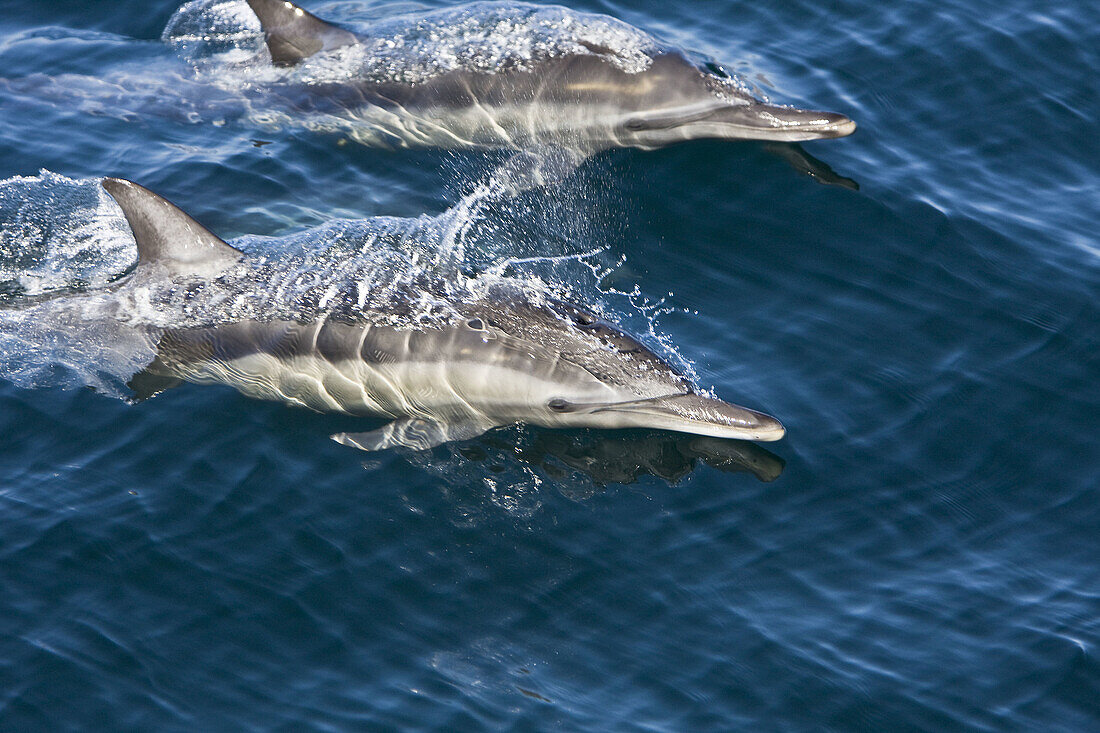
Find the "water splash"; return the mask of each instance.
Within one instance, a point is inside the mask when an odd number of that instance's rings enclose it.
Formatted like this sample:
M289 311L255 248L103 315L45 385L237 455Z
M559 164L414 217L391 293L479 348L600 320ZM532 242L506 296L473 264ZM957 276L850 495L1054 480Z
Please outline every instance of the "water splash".
M36 177L14 177L0 182L0 303L13 296L36 296L52 292L103 286L123 273L132 261L133 239L128 226L113 213L118 209L96 180L76 181L44 170Z
M197 63L204 59L218 57L223 61L238 62L262 51L264 46L263 34L258 17L243 0L192 0L179 8L169 20L162 34L162 40L170 45L183 57Z

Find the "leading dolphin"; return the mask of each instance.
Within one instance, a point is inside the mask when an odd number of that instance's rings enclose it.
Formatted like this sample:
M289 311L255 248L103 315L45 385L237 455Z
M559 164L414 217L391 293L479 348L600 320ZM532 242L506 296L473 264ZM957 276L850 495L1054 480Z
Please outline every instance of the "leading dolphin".
M447 441L472 438L492 428L519 422L548 427L653 428L714 437L768 441L781 439L785 428L773 417L697 393L685 378L640 342L582 308L552 298L535 302L503 289L473 300L447 303L451 316L433 325L394 322L393 312L411 306L396 300L387 312L346 302L307 321L247 320L160 331L156 358L130 382L138 397L147 397L182 381L230 385L250 397L282 401L316 410L386 418L392 421L375 431L333 435L336 441L370 451L400 446L423 450ZM138 264L130 279L137 285L166 280L188 283L185 288L215 287L233 271L249 267L248 259L167 200L130 181L110 177L101 184L120 206L138 244Z
M542 144L562 145L587 154L611 147L656 148L681 141L704 138L799 141L846 136L855 131L856 123L841 114L774 105L757 99L733 79L692 62L682 52L662 46L638 30L606 16L579 13L555 6L538 7L519 3L472 3L457 20L490 15L496 27L529 29L521 42L532 48L527 55L484 62L482 56L493 51L475 47L448 48L447 59L409 59L391 51L417 45L413 31L371 38L328 23L286 0L246 0L261 23L271 61L280 68L307 66L320 73L287 76L281 94L293 112L344 121L359 140L405 146L468 147L529 147ZM584 32L585 28L596 27L645 41L627 52ZM529 18L552 12L554 21L545 23L567 38L541 37ZM436 27L429 16L411 27L429 35Z

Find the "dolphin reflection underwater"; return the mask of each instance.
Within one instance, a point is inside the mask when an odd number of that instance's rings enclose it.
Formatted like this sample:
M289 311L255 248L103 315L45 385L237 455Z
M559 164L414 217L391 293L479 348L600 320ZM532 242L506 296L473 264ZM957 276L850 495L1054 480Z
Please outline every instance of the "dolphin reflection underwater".
M369 451L400 447L422 450L450 441L470 439L496 427L521 422L549 428L651 428L717 438L770 441L782 438L785 428L774 417L698 393L689 381L642 343L586 310L551 297L535 301L503 288L475 298L451 299L440 322L395 321L422 293L392 302L385 311L344 301L308 321L248 319L197 327L157 329L157 357L129 383L140 399L182 382L230 385L249 397L287 402L316 410L385 418L392 421L374 431L333 435L337 442ZM121 208L138 244L138 266L118 290L149 288L154 282L214 288L233 279L257 279L246 257L168 201L137 184L110 177L101 184Z
M693 471L699 461L725 473L749 473L762 482L772 482L780 476L785 466L782 459L754 443L742 441L668 433L639 434L635 431L588 431L577 434L546 430L538 434L528 443L519 445L495 446L496 439L485 439L489 447L508 448L507 455L539 467L550 477L564 479L572 470L584 474L598 487L610 484L632 484L642 476L651 475L673 485ZM487 458L478 445L464 449L464 455L473 460Z
M353 136L362 142L404 146L528 148L542 144L559 145L587 154L614 147L655 148L690 139L746 139L789 142L849 136L857 125L844 115L769 104L754 97L743 85L712 65L695 63L682 52L661 45L642 32L607 16L581 13L554 6L539 7L518 3L474 3L460 8L463 14L428 13L402 30L379 29L379 36L361 35L322 20L294 4L280 0L246 0L260 21L271 62L286 73L265 82L294 113L339 119L352 126ZM484 61L485 50L475 42L450 48L446 62L431 57L431 50L402 55L391 50L416 46L418 28L445 33L482 16L505 30L502 42L528 43L532 50L525 56Z

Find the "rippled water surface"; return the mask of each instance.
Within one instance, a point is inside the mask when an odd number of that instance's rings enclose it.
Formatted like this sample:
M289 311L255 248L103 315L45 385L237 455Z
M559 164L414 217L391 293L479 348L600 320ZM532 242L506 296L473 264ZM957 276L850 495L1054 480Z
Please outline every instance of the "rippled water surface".
M515 63L549 33L608 44L629 65L650 43L692 49L772 101L846 113L860 124L854 137L790 146L712 141L543 161L546 186L511 185L530 170L503 152L380 147L327 119L273 114L244 73L260 40L241 2L11 2L0 19L0 727L6 730L475 729L568 730L1091 730L1100 726L1100 448L1100 154L1094 128L1100 109L1100 12L1092 3L984 2L572 3L573 10L617 17L563 32L558 9L527 9L528 25L487 24L504 7L346 0L306 3L321 16L394 34L420 17L419 62L453 63L458 36L480 49L470 63ZM327 439L360 421L247 399L227 387L184 386L132 405L125 382L154 348L102 311L136 258L127 224L97 182L107 175L131 178L164 195L273 269L234 306L265 310L323 289L334 268L376 285L456 266L464 283L502 277L600 309L721 397L778 415L788 436L764 447L651 432L554 431L516 425L424 453L359 453ZM381 74L398 51L372 56Z

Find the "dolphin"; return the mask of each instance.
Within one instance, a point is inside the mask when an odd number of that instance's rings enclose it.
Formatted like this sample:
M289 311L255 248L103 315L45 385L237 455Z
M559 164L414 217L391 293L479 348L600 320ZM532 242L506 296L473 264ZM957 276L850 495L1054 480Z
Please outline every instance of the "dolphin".
M782 438L785 428L774 417L698 393L688 380L646 346L588 310L558 299L527 300L506 288L469 301L448 302L450 316L431 326L393 320L393 313L411 305L396 300L387 312L353 303L334 306L305 321L255 319L159 330L155 358L129 382L138 400L184 382L229 385L249 397L279 401L315 410L388 419L388 423L373 431L332 435L337 442L369 451L400 447L423 450L448 441L471 439L495 427L521 422L551 428L651 428L718 438L770 441ZM190 283L182 291L215 286L232 271L249 267L249 259L164 198L135 183L109 177L101 184L121 208L137 242L138 262L130 278L139 283L165 281Z
M561 145L589 154L613 147L652 149L691 139L746 139L789 142L841 137L853 133L857 125L843 114L800 109L763 102L713 65L698 65L678 50L662 47L642 32L606 16L579 13L555 6L536 7L524 4L472 3L458 20L492 12L495 23L520 23L536 13L556 13L554 28L582 28L595 22L646 40L646 49L631 48L632 55L580 33L566 43L550 37L524 37L536 49L526 58L487 64L478 62L485 50L474 46L453 49L458 60L404 60L390 52L379 74L377 57L389 47L414 45L408 33L371 38L327 22L286 0L246 0L260 22L272 64L285 69L334 67L336 74L305 74L297 84L290 73L278 91L292 110L340 120L352 126L353 136L361 141L402 146L528 148L542 144Z

